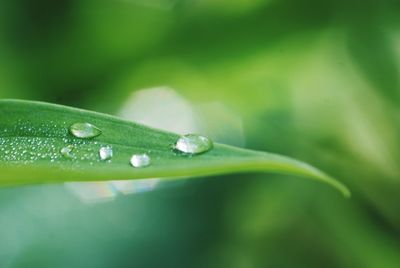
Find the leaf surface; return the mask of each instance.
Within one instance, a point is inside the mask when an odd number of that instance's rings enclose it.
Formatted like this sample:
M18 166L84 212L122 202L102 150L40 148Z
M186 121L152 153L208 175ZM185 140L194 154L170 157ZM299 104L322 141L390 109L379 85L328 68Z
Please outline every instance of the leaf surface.
M295 175L324 182L334 187L348 197L350 193L346 186L317 169L305 163L281 155L244 149L216 143L211 150L202 154L190 156L179 153L173 150L173 146L180 135L151 128L104 114L63 106L39 102L15 100L0 100L0 179L0 185L9 185L52 182L118 180L152 178L173 178L203 176L243 172L270 172ZM102 133L96 137L85 139L75 137L69 132L69 127L76 123L89 123L99 128ZM147 153L151 159L151 165L143 168L135 168L130 165L130 159L133 154L142 154ZM99 148L109 145L113 150L113 158L108 161L102 161L99 156ZM73 145L71 157L67 157L61 153L62 148Z

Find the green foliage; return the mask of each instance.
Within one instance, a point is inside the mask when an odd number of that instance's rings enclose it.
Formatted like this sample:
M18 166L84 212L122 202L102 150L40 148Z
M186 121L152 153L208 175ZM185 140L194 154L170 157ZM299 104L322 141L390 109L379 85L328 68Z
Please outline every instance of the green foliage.
M353 268L398 267L400 262L400 150L400 87L400 1L394 0L218 0L72 0L50 1L4 0L0 4L0 98L46 101L121 116L161 129L169 119L158 110L168 111L174 107L163 94L152 94L149 105L140 97L150 88L167 87L182 100L193 118L201 119L198 131L220 143L292 156L314 165L351 186L353 199L345 200L329 188L304 180L285 179L285 174L264 174L255 170L181 180L164 179L150 192L137 194L145 190L140 180L124 180L122 184L132 186L135 194L120 191L115 181L29 184L36 171L25 165L12 170L1 163L0 182L20 180L24 185L0 188L0 267L85 267L229 267L236 268L259 267L302 267ZM141 107L152 123L139 120L138 115L123 113L134 104ZM84 141L77 141L67 133L68 125L60 125L61 136L85 149ZM48 169L47 161L41 161L48 179L54 171L60 181L65 181L58 171ZM119 162L131 173L138 171L129 167L130 150ZM69 165L66 173L78 170L74 160L59 159ZM79 195L86 190L98 198L88 200ZM97 166L115 167L112 163L92 163ZM54 154L68 142L58 142ZM105 132L87 144L107 137ZM7 180L6 168L16 176ZM0 124L12 115L8 113L0 118ZM184 121L177 120L173 125L184 126ZM34 181L46 182L39 175ZM144 183L158 180L146 179Z
M3 119L0 124L0 139L2 153L0 171L4 176L1 181L2 184L14 184L52 182L100 180L119 180L160 177L166 177L199 176L232 173L236 172L265 171L277 172L289 174L300 175L325 182L335 187L348 197L350 193L345 186L316 169L304 163L289 158L274 154L246 150L220 144L215 144L213 149L200 155L192 156L173 151L173 146L178 139L180 135L164 132L102 114L57 105L35 102L12 100L0 100L0 115ZM98 137L83 139L72 135L70 127L80 122L89 123L99 128L102 134ZM129 164L129 160L132 154L142 154L147 153L152 158L152 163L149 167L133 169ZM99 149L107 145L113 149L114 155L111 161L102 161L99 157ZM71 157L64 157L60 151L67 146L71 146Z

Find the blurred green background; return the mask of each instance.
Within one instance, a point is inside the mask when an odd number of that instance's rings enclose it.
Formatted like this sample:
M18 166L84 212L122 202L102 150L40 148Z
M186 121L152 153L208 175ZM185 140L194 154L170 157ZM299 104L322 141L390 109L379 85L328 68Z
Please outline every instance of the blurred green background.
M325 185L282 175L246 174L202 178L179 182L164 182L149 186L133 184L126 189L110 184L76 184L0 188L0 267L305 267L400 267L400 1L366 0L60 0L3 0L0 4L0 98L16 98L47 101L118 115L155 126L180 132L197 130L221 142L288 155L308 162L347 183L354 195L349 201Z

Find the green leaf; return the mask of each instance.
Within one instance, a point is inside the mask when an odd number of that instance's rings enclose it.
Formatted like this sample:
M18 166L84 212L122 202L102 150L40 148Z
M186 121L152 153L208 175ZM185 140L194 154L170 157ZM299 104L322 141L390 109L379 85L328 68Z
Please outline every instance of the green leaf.
M274 154L243 149L215 143L213 149L202 154L191 156L177 153L172 148L179 135L158 130L111 116L89 111L57 105L31 101L11 100L0 100L0 171L2 175L0 179L0 185L73 181L123 180L128 179L155 178L171 178L201 176L242 172L274 172L297 175L325 182L341 191L346 197L350 196L349 190L342 184L312 166L290 158ZM98 128L102 132L99 136L85 139L74 137L70 131L70 127L77 123L88 123ZM130 159L133 154L142 154L147 153L151 158L151 165L144 168L133 168L130 164ZM104 146L110 146L113 150L113 158L109 161L101 161L99 155L99 149Z

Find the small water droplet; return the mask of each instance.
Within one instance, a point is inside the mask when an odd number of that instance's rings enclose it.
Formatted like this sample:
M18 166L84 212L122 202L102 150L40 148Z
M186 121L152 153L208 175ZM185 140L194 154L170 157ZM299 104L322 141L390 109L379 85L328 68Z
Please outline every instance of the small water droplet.
M151 163L151 158L146 154L134 154L131 158L130 162L132 166L137 168L146 167L150 165Z
M100 129L93 125L89 123L74 123L74 124L70 126L69 130L72 135L78 138L92 138L98 136L102 133Z
M208 151L213 148L213 144L212 140L206 137L200 135L194 134L187 134L179 137L177 141L174 146L174 149L180 152L191 155L198 154Z
M113 155L113 151L111 147L107 146L105 147L101 147L99 150L99 155L101 160L106 161L104 160L109 160L111 159Z
M62 148L60 151L63 156L67 158L74 158L73 149L74 151L74 147L73 145L69 145L67 146Z

